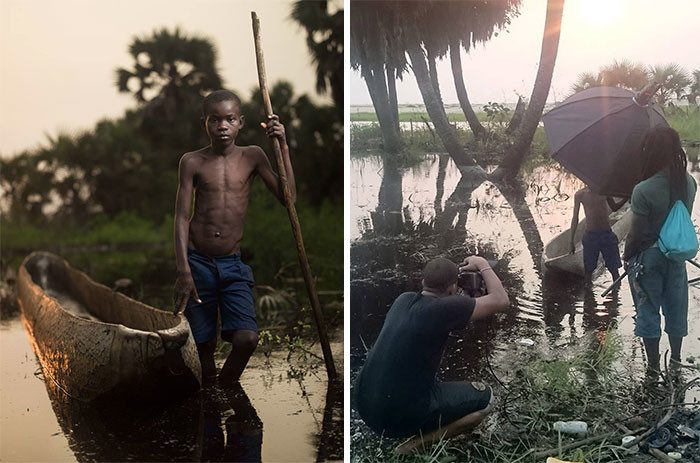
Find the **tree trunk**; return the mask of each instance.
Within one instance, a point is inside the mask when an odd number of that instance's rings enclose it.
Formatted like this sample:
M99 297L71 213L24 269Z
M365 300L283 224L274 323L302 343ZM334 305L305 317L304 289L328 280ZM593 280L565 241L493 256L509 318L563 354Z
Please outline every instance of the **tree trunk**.
M400 132L396 130L396 125L393 121L389 100L384 70L382 65L379 72L372 72L363 67L362 74L368 88L379 123L384 142L384 150L389 153L398 153L403 147L403 142L401 138Z
M465 150L460 144L455 131L447 119L444 109L440 103L430 78L424 55L419 43L415 42L408 47L408 53L412 64L412 68L428 114L443 145L458 166L475 165L474 160L466 154Z
M526 110L524 100L520 97L519 97L513 114L506 130L506 134L511 134L518 129L521 124Z
M428 49L426 49L427 53L428 65L428 69L431 82L435 91L436 96L440 106L444 113L444 104L442 99L441 94L438 75L436 67L436 58L434 54Z
M517 133L516 140L507 153L498 169L492 173L492 178L501 178L514 177L518 173L527 153L542 115L550 87L558 49L564 0L547 0L547 10L539 66L535 82L529 104Z
M507 184L500 182L496 182L495 184L505 199L509 204L518 223L521 229L526 242L527 247L532 259L534 268L538 276L540 276L541 270L541 262L544 245L534 217L525 198L525 191L521 182L511 182Z
M396 67L387 64L386 69L387 78L388 96L391 113L393 119L396 132L400 134L400 129L398 107L398 103L396 91Z
M440 155L438 157L438 172L436 180L436 193L434 203L435 211L438 216L442 211L442 200L444 193L444 183L446 175L446 168L448 164L449 158L448 156Z
M450 44L450 52L451 64L454 82L457 95L461 108L468 123L476 139L482 138L487 132L478 119L470 103L463 78L459 41Z

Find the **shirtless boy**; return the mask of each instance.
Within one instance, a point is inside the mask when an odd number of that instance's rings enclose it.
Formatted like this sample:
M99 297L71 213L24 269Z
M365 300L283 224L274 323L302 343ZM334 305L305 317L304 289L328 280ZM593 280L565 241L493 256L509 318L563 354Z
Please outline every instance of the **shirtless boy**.
M223 384L233 384L239 379L258 342L258 334L252 292L254 282L251 269L240 260L240 248L251 187L254 177L260 176L268 189L284 204L282 185L263 150L257 146L239 146L235 144L236 136L244 124L240 98L227 90L218 90L208 95L202 102L202 123L210 139L210 145L196 151L185 153L179 162L179 182L176 200L174 227L177 276L174 293L175 313L184 312L190 324L198 350L205 383L210 383L216 376L214 357L217 340L217 315L221 315L221 337L232 344L232 350L220 372L219 379ZM271 115L267 124L261 124L269 137L276 137L280 143L292 200L296 200L296 187L283 126L276 115ZM194 192L194 213L189 217Z
M574 238L579 220L580 205L583 205L586 221L586 229L582 239L584 264L586 279L589 283L596 268L599 254L602 254L606 267L615 281L619 276L618 270L622 265L619 254L618 239L610 227L609 214L620 209L627 199L623 199L616 203L611 197L599 195L586 186L575 193L575 202L571 226L571 240L570 245L571 253L575 252Z

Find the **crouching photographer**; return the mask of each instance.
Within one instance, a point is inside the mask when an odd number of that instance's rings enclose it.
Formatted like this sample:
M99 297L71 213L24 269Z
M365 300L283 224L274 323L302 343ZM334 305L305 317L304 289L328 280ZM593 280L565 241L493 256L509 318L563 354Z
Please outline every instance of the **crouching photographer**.
M493 398L492 389L480 383L464 382L437 382L436 377L444 347L450 331L463 329L469 321L486 318L509 308L509 300L500 280L487 260L477 256L469 256L459 267L448 259L436 258L426 264L423 271L422 292L405 292L395 300L387 314L383 327L357 379L354 391L357 409L366 424L376 432L388 437L414 437L398 447L396 453L407 453L423 445L470 431L481 422L490 411ZM470 275L462 277L463 291L477 296L458 294L459 275Z

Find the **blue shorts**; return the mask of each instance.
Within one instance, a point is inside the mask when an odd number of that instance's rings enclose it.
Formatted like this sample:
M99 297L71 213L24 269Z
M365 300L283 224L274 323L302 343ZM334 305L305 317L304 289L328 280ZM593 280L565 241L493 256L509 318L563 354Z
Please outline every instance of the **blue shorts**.
M685 337L688 332L688 289L686 267L685 262L676 262L666 258L656 246L642 252L640 258L643 267L640 274L630 271L629 284L636 310L635 321L635 335L645 338L659 338L661 334L661 319L658 308L662 309L665 324L664 331L671 336L678 337Z
M582 238L584 267L586 273L591 273L596 269L599 254L602 254L607 269L612 270L620 268L622 265L619 254L618 239L612 230L602 230L586 231Z
M242 262L239 253L231 255L212 258L192 249L188 249L188 260L198 295L202 302L198 303L191 297L184 313L188 320L196 343L200 344L216 339L217 316L221 313L221 323L222 339L229 341L233 331L240 330L258 331L252 291L254 281L251 268Z

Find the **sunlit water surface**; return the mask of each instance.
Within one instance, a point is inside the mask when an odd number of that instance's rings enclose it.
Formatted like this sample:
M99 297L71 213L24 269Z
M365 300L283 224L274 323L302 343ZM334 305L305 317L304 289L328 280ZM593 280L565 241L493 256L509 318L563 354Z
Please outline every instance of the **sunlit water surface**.
M39 364L32 350L31 342L20 318L2 321L0 327L0 462L73 461L251 461L322 461L342 459L343 445L342 384L329 388L321 361L312 357L309 362L287 361L287 351L273 351L269 358L259 352L252 358L241 380L241 388L226 391L218 387L204 389L192 396L166 406L150 409L134 409L133 404L112 404L108 407L97 407L67 399L48 379L44 382ZM342 343L336 341L332 346L337 366L342 374Z

